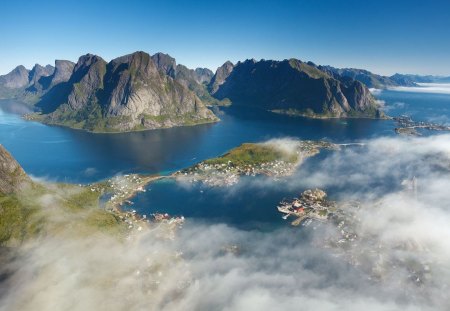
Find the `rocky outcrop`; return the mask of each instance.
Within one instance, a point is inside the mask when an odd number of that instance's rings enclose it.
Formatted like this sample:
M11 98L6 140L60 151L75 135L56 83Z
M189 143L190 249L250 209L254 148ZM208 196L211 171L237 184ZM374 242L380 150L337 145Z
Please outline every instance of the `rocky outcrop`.
M168 55L160 53L153 57L143 52L137 52L114 59L109 64L99 57L91 54L80 57L66 86L60 90L58 94L48 94L53 95L37 104L44 113L44 122L63 125L94 131L128 131L161 128L185 125L189 125L218 121L217 117L212 113L192 91L172 77L176 63Z
M259 107L268 110L272 110L280 112L292 112L313 117L379 117L381 113L374 99L365 85L358 81L349 78L345 83L332 77L318 68L295 59L280 61L263 61L248 60L244 62L240 62L234 66L228 62L218 69L215 76L211 81L211 89L215 97L219 99L229 98L235 105L243 105Z
M0 144L0 194L10 194L19 191L24 186L31 181L22 168L6 149Z

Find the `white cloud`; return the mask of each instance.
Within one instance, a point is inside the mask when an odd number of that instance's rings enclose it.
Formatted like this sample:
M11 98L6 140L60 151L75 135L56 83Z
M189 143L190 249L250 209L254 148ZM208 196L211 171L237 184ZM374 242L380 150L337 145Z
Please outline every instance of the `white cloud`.
M418 83L419 87L390 87L389 89L391 90L407 92L427 93L446 94L450 94L450 84L430 83Z

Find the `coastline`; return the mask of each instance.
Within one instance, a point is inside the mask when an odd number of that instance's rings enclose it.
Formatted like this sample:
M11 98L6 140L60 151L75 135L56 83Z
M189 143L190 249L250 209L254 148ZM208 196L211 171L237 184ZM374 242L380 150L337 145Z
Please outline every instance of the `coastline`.
M140 128L131 130L119 131L115 130L107 131L100 131L92 130L66 125L61 123L57 123L47 122L43 119L39 118L37 113L33 113L27 114L21 116L22 120L36 122L49 126L52 126L64 128L68 128L74 130L83 131L88 133L97 134L117 134L139 132L151 131L155 130L166 129L181 127L190 127L194 126L210 124L214 124L222 121L216 115L216 120L212 120L190 124L183 124L171 126L166 126L154 128Z

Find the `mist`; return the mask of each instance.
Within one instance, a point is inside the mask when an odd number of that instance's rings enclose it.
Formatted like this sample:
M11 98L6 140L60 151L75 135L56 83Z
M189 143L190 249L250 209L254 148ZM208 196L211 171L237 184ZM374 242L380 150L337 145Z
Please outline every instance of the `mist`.
M306 161L294 175L281 181L274 181L269 178L244 179L236 186L262 190L272 187L287 187L297 194L308 188L320 188L328 192L330 200L342 202L357 199L362 207L354 212L357 240L346 248L335 247L338 229L331 224L291 227L289 222L270 232L239 229L226 224L189 219L173 241L162 238L156 226L121 241L103 234L80 238L75 235L49 236L24 244L1 270L0 310L255 310L449 310L450 302L446 296L450 277L450 231L450 134L420 138L381 138L364 141L362 146L343 147L338 151L324 152L318 160ZM292 140L278 140L277 144L283 150L291 150ZM415 176L418 188L414 191L407 185ZM55 202L47 197L39 201L44 207ZM235 189L223 189L234 195Z
M450 94L450 84L446 83L416 83L420 86L416 87L390 87L389 89L397 91L410 92L425 93L446 94Z

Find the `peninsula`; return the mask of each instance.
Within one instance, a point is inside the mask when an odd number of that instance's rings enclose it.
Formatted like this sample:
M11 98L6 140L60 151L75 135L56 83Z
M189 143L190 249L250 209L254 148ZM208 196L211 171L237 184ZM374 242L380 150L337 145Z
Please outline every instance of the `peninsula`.
M173 175L178 181L191 183L200 182L209 186L230 186L236 184L241 176L253 176L262 175L275 178L280 177L284 177L292 175L295 171L306 159L319 153L321 149L338 150L339 146L335 144L324 141L311 141L291 140L283 142L281 141L273 140L261 143L246 143L233 149L219 157L205 160L191 167L178 171Z

